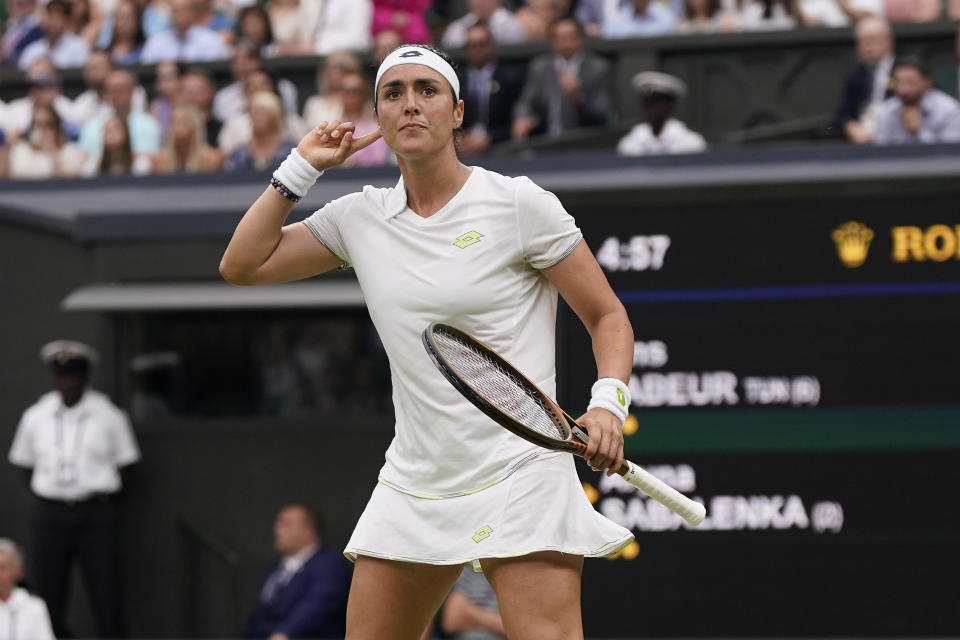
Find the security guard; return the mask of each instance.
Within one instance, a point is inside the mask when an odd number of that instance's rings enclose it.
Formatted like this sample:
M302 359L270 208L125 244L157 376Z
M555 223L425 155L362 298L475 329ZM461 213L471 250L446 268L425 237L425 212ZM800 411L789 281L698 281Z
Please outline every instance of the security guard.
M660 72L649 71L640 73L633 77L632 83L640 98L646 121L633 127L629 133L619 141L617 149L620 155L643 155L703 152L706 148L706 143L702 135L691 130L681 121L672 117L673 110L677 102L686 95L686 86L679 78Z
M39 595L47 602L56 637L69 636L64 627L71 565L75 558L79 559L89 593L99 637L118 638L125 634L121 596L119 550L120 544L117 496L122 486L120 469L137 461L140 455L128 417L102 393L88 388L90 369L99 359L97 352L86 344L60 339L46 345L41 350L41 360L52 367L56 386L25 411L18 426L9 455L10 462L27 470L31 489L38 499L33 524L35 571Z

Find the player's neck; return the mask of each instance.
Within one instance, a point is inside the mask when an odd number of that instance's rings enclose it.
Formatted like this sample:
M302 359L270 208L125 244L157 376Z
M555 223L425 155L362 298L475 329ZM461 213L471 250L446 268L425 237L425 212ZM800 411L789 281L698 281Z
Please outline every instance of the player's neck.
M431 157L413 160L402 158L398 159L407 195L408 207L422 217L429 217L438 211L458 193L470 175L471 169L458 161L455 154L440 153Z

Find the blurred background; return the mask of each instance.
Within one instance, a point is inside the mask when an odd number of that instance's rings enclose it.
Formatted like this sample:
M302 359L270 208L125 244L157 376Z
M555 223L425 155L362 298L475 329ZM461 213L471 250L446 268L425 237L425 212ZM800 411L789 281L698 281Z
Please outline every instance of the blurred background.
M638 541L611 559L585 563L582 607L587 638L691 637L946 636L960 633L960 522L951 504L960 481L960 125L957 30L960 4L951 0L382 0L5 0L0 76L0 355L0 441L8 452L24 411L54 386L50 370L38 357L42 344L67 337L100 351L90 382L128 414L142 458L126 469L117 505L125 634L135 638L236 637L262 593L262 578L276 560L274 521L283 504L303 501L324 515L323 546L342 549L374 485L393 427L388 364L351 271L264 289L236 289L221 281L216 268L231 231L292 146L321 119L352 119L361 130L376 127L370 92L377 61L401 42L435 42L458 58L467 114L459 141L463 162L530 179L556 193L574 217L630 316L635 332L632 415L624 429L629 457L708 506L708 519L696 530L624 484L580 467L585 491L598 510L634 532ZM392 153L381 143L324 176L292 213L292 221L363 185L394 186L399 175ZM595 371L587 334L561 303L558 337L559 402L573 413L585 404ZM38 502L16 465L0 464L0 533L25 549L25 587L36 588L32 518ZM88 585L77 571L71 575L65 623L76 637L99 637ZM440 622L430 635L451 637Z

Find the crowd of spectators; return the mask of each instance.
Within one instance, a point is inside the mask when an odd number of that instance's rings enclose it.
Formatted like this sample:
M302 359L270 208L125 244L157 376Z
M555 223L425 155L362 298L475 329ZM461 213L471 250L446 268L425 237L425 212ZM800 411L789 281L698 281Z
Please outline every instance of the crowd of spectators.
M581 127L613 124L615 116L613 74L608 61L585 48L587 38L631 38L683 33L789 28L800 25L844 26L849 24L888 25L888 21L921 21L960 16L959 0L850 0L407 0L6 0L2 44L3 66L23 69L29 87L25 96L0 104L0 171L13 178L27 178L265 169L276 163L317 122L334 118L355 120L361 133L376 127L368 69L402 42L435 43L462 52L461 82L468 107L460 140L463 155L480 154L496 144L540 135L556 136ZM897 94L891 83L887 92L861 73L859 91L870 80L870 107L861 119L861 105L846 94L837 126L852 142L879 142L910 138L873 136L882 101ZM265 57L319 55L325 59L317 73L317 95L300 97L294 83L263 71ZM497 64L497 45L545 40L552 51L532 60L525 72ZM657 153L674 151L660 136L664 124L650 127L651 143L619 145L622 153ZM351 160L357 166L374 166L395 161L388 147L378 142ZM80 66L86 89L71 99L62 90L61 70ZM200 63L228 59L233 81L221 89ZM871 74L893 78L891 54L868 64ZM144 87L129 65L153 65L154 86ZM667 82L660 98L672 108L684 92ZM648 89L641 98L645 114L655 98ZM666 130L676 132L682 124L675 120ZM938 95L938 110L950 113ZM929 77L922 63L917 73Z

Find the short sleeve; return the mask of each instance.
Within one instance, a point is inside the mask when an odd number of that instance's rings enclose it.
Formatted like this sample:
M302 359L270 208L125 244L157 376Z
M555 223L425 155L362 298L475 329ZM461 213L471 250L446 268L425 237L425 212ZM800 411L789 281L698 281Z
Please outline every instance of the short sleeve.
M25 412L18 425L8 457L9 461L14 465L26 468L33 468L36 463L36 458L34 448L32 423L28 418L28 413Z
M342 262L342 268L347 268L351 266L349 255L341 231L341 218L346 208L350 197L343 197L330 202L307 218L303 222L316 238Z
M516 209L523 259L535 269L545 269L558 263L570 254L582 239L582 235L573 218L566 210L555 195L539 187L527 178L520 178L516 194Z
M130 421L125 412L116 409L113 421L113 430L112 434L114 457L115 464L119 467L123 467L139 461L140 457L140 452L133 431Z

